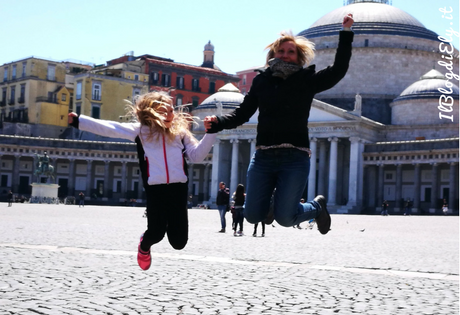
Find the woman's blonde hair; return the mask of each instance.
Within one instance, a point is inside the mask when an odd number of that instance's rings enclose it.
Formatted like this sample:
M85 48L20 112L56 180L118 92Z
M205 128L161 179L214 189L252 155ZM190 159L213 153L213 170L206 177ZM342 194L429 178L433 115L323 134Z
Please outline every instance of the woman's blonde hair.
M163 121L163 113L158 112L160 109L167 110L167 106L172 106L172 97L165 92L159 91L154 91L139 96L134 100L134 104L128 101L130 114L144 126L149 127L149 133L148 138L152 140L155 135L157 137L162 134L166 135L170 141L183 132L190 133L189 126L195 120L189 113L185 112L183 106L176 107L174 110L174 117L170 128L166 127Z
M300 66L308 66L314 58L315 54L314 49L315 44L304 37L300 36L294 36L292 31L282 31L279 38L265 48L269 50L267 54L266 64L268 67L268 61L273 58L275 54L278 50L281 45L285 42L291 41L295 43L297 50L298 62Z

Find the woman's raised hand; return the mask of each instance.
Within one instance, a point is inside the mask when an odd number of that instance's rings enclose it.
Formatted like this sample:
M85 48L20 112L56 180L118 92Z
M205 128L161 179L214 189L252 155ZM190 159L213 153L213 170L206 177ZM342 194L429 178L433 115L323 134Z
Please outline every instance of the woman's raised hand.
M204 126L206 130L207 130L211 129L212 123L217 123L218 121L216 116L206 116L204 120Z
M342 25L345 28L351 28L351 27L353 24L354 23L353 16L350 12L348 15L344 17Z

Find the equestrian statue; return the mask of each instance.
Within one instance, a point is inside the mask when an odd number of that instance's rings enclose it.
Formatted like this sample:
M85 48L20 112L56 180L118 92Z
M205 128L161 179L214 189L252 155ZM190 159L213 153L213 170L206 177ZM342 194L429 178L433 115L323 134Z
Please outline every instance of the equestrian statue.
M42 175L47 176L47 180L51 177L53 181L55 178L54 168L50 163L49 158L46 151L45 151L43 156L39 155L35 153L35 157L34 158L36 169L34 173L38 178Z

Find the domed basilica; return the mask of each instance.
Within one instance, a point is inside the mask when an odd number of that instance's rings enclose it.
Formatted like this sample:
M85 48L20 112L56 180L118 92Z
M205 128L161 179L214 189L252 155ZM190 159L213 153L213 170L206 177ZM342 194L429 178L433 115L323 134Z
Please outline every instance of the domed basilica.
M440 213L444 198L449 204L449 213L458 214L458 174L459 150L458 107L459 89L445 63L451 62L458 75L458 50L453 49L451 53L441 52L438 36L409 14L392 6L385 0L375 1L352 0L320 18L307 29L299 33L315 43L316 56L313 62L319 70L333 63L342 17L349 13L354 15L354 30L353 54L347 75L333 88L316 95L310 115L309 129L312 154L309 180L304 197L310 201L317 194L326 195L331 213L374 213L379 211L384 200L388 202L393 213L402 213L409 200L414 214ZM246 183L246 171L255 147L257 112L249 122L233 130L225 130L219 134L210 159L200 164L191 165L190 189L212 204L216 201L218 182L225 181L233 193L238 183ZM240 104L244 96L230 83L200 104L192 113L199 117L230 112ZM197 136L205 132L202 125L193 129Z

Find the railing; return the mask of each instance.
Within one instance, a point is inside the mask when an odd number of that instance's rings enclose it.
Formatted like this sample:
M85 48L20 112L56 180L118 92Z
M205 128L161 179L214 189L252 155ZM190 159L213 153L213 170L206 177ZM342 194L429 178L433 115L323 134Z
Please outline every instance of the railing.
M0 100L0 107L2 107L6 106L6 100L2 100L1 102Z
M97 94L93 94L92 96L92 100L101 101L101 96Z
M48 97L46 96L40 96L36 98L36 102L44 102L53 103L57 104L57 99Z
M14 99L13 98L8 101L8 105L14 105L15 103Z
M18 102L19 104L23 104L25 101L25 97L23 96L19 97L18 98Z

